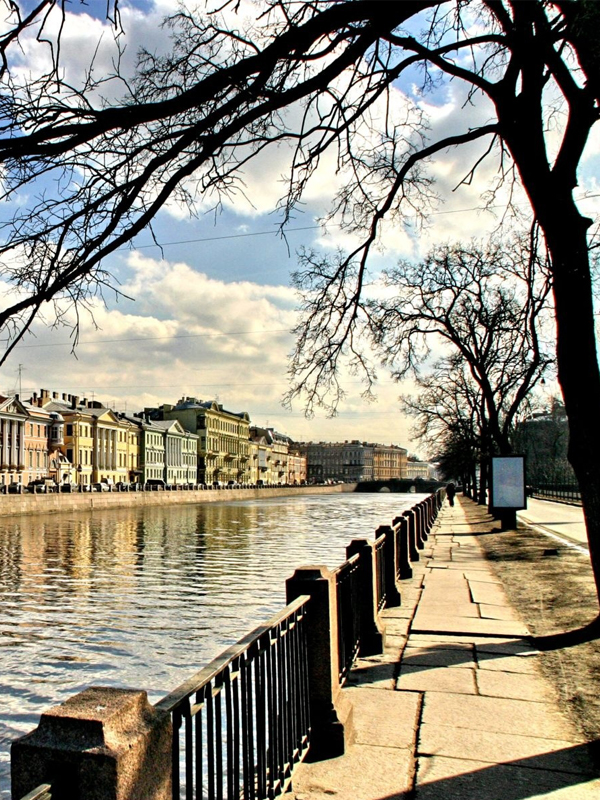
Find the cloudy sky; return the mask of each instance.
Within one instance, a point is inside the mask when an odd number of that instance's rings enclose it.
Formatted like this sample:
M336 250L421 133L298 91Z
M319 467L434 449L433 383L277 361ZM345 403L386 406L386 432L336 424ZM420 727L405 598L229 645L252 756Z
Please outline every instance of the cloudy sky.
M105 265L116 278L121 294L108 291L94 309L94 320L82 317L79 343L73 355L68 329L50 330L40 323L0 370L0 391L6 394L21 390L24 396L42 388L97 398L121 410L133 411L186 396L219 400L228 410L248 411L254 423L272 426L298 440L339 440L354 438L404 445L413 451L418 447L410 441L410 423L398 411L398 394L411 388L394 383L382 369L374 403L362 399L359 379L350 375L343 381L347 394L334 420L323 414L307 421L300 402L290 413L279 402L288 385L287 358L292 348L297 298L289 283L299 248L349 249L354 242L334 225L323 231L316 221L326 210L337 176L327 163L310 187L302 209L288 227L286 240L279 238L273 210L282 193L287 154L283 147L248 165L244 175L246 197L237 197L217 216L205 209L193 219L174 204L161 213L154 227L160 250L149 235L138 236L132 248L118 253ZM495 173L494 162L482 166L472 184L453 191L477 157L477 150L446 152L431 165L441 199L425 230L385 230L383 238L384 249L376 258L376 267L394 264L399 257L419 258L432 243L486 235L498 225L498 217L481 211L483 192L489 189ZM437 93L421 99L416 87L407 82L397 88L399 104L408 96L429 113L431 139L486 121L491 116L484 102L465 107L464 88L455 83L443 85ZM127 44L125 59L132 62L139 41L150 49L162 47L159 20L174 7L174 2L120 2ZM79 13L69 20L63 50L64 68L79 71L102 31L104 20ZM591 141L582 193L595 194L599 146ZM105 34L95 68L109 70L113 54L110 34ZM29 69L40 51L33 47L23 51L22 70ZM105 0L94 0L87 8L106 7ZM589 199L590 212L597 200Z

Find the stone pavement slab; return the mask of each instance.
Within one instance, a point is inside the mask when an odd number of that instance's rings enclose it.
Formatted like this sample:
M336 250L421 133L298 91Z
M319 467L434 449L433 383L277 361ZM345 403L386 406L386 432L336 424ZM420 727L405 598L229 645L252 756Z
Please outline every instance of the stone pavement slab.
M496 764L492 765L474 760L448 758L435 756L421 759L419 763L415 800L525 800L530 797L539 800L596 800L600 795L600 780L591 776L567 773L552 769L539 769L532 765L523 767L510 764Z
M487 619L493 619L509 621L518 621L519 618L516 612L511 608L507 606L495 605L491 605L480 603L478 606L482 618Z
M477 662L480 670L485 670L531 674L538 675L538 670L536 664L533 659L526 657L515 655L506 655L481 652L477 649Z
M374 800L379 797L388 800L404 800L414 781L414 756L410 749L402 749L389 747L354 745L341 757L307 765L301 764L294 773L293 791L285 797L295 800Z
M347 694L354 707L355 723L355 742L359 744L406 749L414 748L417 727L421 709L421 699L417 693L403 693L374 688L361 688L351 688Z
M542 680L538 674L519 674L515 672L483 670L479 669L476 673L477 686L480 694L485 696L502 697L527 700L533 702L555 702L555 696L546 682Z
M403 665L395 687L399 690L404 690L426 692L452 692L460 694L476 694L477 690L473 670L440 668L433 667L427 668L408 666Z
M532 703L524 700L471 696L442 693L428 693L424 701L421 722L497 733L526 735L556 740L574 740L581 741L580 737L575 736L571 726L553 704Z
M473 602L491 605L508 606L509 604L506 595L502 586L496 583L482 581L480 578L473 580L466 577Z
M529 630L523 623L516 621L510 621L463 617L448 617L437 614L431 614L418 610L413 623L412 630L416 633L435 633L440 634L447 633L480 636L501 636L506 638L529 635Z
M512 733L508 734L463 728L458 728L453 725L444 725L437 722L422 724L419 731L419 755L437 755L455 758L469 758L489 763L521 762L536 758L539 765L536 769L549 768L567 772L590 774L590 764L586 747L578 743L561 740L549 740L544 737L537 737Z
M470 645L451 645L442 644L426 647L417 647L408 645L404 651L402 658L402 665L404 669L408 666L447 667L463 667L475 669L474 647Z

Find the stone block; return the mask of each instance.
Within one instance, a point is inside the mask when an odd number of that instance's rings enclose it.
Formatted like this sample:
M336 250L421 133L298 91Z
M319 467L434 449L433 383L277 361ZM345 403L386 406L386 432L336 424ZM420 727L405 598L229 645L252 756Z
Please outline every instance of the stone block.
M158 712L148 703L146 691L90 687L43 714L37 729L13 742L11 752L12 794L16 800L44 782L52 783L55 797L67 797L71 800L171 800L171 763L172 729L170 716Z

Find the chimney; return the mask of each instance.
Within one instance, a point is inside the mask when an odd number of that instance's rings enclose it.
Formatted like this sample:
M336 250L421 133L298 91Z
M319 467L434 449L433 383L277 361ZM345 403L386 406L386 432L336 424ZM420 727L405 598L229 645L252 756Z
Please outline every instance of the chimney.
M58 399L58 392L53 392L52 397L53 395L53 399Z
M73 409L77 408L79 398L78 397L74 395L70 395L71 407Z

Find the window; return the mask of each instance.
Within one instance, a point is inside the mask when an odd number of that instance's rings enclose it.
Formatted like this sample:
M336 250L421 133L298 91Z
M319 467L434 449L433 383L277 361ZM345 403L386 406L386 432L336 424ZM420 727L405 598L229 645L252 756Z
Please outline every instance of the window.
M66 427L66 435L68 436L72 436L73 434L73 425L71 424L67 424Z

